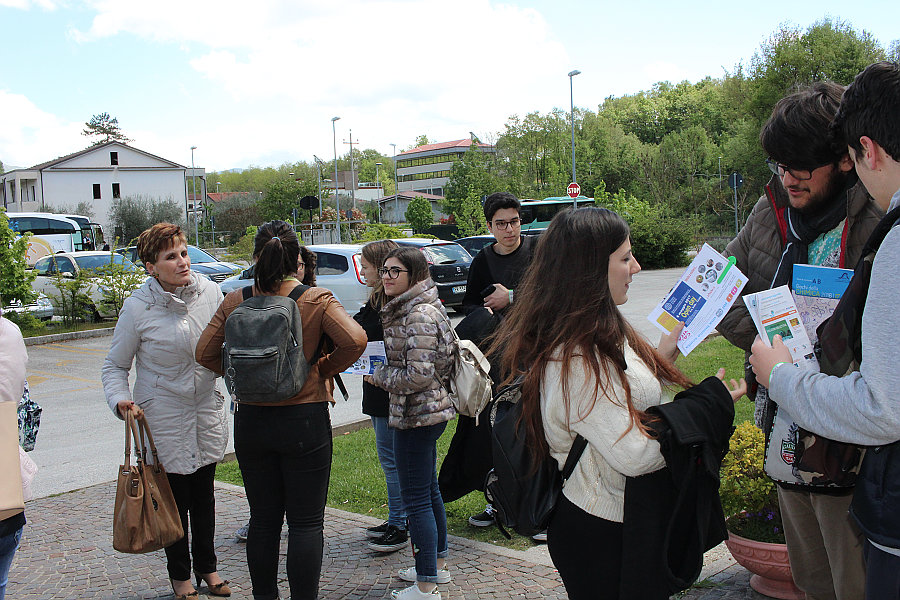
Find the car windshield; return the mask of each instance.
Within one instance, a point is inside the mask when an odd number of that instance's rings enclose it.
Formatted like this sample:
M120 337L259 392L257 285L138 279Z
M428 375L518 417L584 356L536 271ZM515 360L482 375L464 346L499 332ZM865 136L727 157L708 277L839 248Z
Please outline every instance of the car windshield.
M192 264L219 262L218 260L202 250L194 246L188 246L188 254Z
M471 262L471 255L463 248L457 244L442 244L438 245L429 245L423 249L433 264L451 264L459 262L467 264Z
M110 264L110 255L115 264L124 265L126 270L133 271L140 270L131 262L119 254L104 254L100 255L95 255L79 256L73 257L81 270L88 270L101 268Z

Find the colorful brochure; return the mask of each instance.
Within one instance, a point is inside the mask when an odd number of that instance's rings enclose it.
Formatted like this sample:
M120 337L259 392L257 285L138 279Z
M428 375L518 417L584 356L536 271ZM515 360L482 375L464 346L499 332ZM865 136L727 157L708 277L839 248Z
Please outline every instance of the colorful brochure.
M372 342L368 342L365 350L355 363L342 372L343 374L366 375L371 375L377 365L387 364L385 347L383 341L376 341Z
M747 280L743 273L735 266L733 258L727 259L705 243L700 251L685 271L678 282L669 293L649 315L648 320L664 333L670 333L680 321L686 324L677 344L678 348L685 357L714 330L738 297Z
M794 364L804 369L818 370L818 363L813 351L813 345L802 322L789 287L784 285L777 288L744 295L743 299L762 339L770 346L775 335L781 335L783 341L789 350Z
M793 294L796 307L807 332L809 339L814 343L817 339L816 331L821 323L831 316L853 275L852 270L798 264L793 266Z

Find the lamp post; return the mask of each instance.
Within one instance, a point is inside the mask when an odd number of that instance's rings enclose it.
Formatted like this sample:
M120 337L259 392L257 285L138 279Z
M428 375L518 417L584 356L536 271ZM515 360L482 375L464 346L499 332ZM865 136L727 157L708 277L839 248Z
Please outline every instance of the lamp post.
M219 191L219 186L221 183L222 182L218 181L216 183L216 192L218 195Z
M570 110L571 132L572 171L572 183L577 183L576 175L575 156L575 141L574 118L574 108L573 85L573 77L582 73L578 70L571 70L568 74L570 81ZM577 201L573 198L573 208L577 206Z
M399 213L399 194L397 173L396 156L396 143L391 143L393 150L393 162L394 172L395 194L395 218Z
M192 181L192 192L194 197L193 208L195 227L195 245L199 246L199 233L197 221L197 203L196 180L194 161L194 150L198 148L195 146L191 146ZM186 213L186 219L188 218ZM189 220L187 224L189 225Z
M316 163L317 171L317 184L319 204L319 212L320 220L321 222L322 208L322 186L321 169L322 161L316 155L312 155Z
M720 155L718 158L718 166L719 184L720 192L722 188L722 179L721 162L722 158Z
M379 162L375 162L376 172L376 183L377 189L382 190L379 177L379 170L383 163ZM377 202L377 214L378 222L381 223L380 198ZM383 198L383 191L381 191L381 198Z
M334 185L337 214L336 218L337 220L337 229L339 242L342 242L342 237L340 225L340 216L339 197L337 191L337 184L338 180L337 173L337 162L336 139L336 121L340 119L340 117L336 116L331 119L333 127L334 164Z

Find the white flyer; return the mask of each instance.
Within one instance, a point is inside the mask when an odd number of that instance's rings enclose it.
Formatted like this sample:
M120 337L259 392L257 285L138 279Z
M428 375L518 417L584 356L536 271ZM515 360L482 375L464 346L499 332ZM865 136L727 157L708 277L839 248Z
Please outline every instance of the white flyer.
M680 321L685 323L685 327L677 343L678 348L685 357L713 331L739 296L747 280L743 273L736 267L734 257L727 259L706 243L668 294L647 317L662 333L670 333Z
M374 371L375 367L379 365L387 364L385 347L383 341L376 341L372 342L368 342L365 350L355 363L342 372L343 374L366 375L371 375Z
M818 370L818 362L815 356L811 342L794 301L790 288L785 285L773 289L745 295L744 301L762 339L770 346L775 335L781 335L783 341L791 353L793 363L803 369Z

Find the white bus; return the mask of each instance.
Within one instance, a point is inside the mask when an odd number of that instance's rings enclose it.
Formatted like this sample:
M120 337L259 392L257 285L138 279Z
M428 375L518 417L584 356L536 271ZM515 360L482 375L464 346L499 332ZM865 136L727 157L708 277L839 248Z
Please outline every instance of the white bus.
M31 233L26 254L26 262L29 267L33 266L35 262L44 256L61 252L69 252L94 249L93 243L86 245L86 237L90 236L92 242L94 234L88 217L62 215L50 213L32 212L15 212L7 214L10 229L19 234Z

